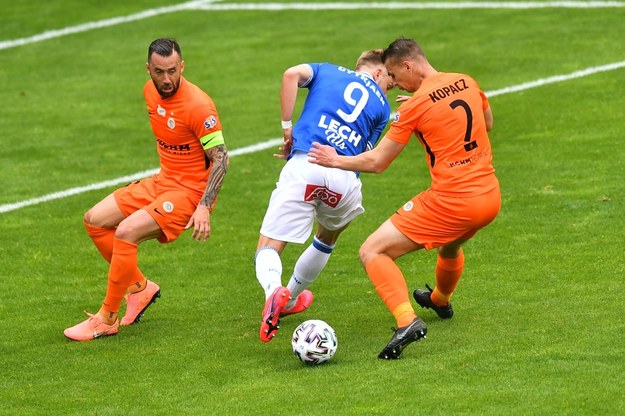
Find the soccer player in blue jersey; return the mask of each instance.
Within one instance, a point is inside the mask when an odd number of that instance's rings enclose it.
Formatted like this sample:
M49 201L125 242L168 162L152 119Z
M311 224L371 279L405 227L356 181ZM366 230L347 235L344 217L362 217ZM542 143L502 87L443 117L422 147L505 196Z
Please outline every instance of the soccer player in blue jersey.
M340 234L352 220L363 212L361 183L357 173L310 164L307 155L314 141L333 146L339 154L353 156L372 149L389 121L390 107L385 92L394 85L383 63L381 49L363 52L357 61L355 71L328 63L299 64L288 69L283 74L281 93L281 112L284 143L276 157L287 160L271 197L261 228L255 259L256 276L265 293L265 302L260 330L260 341L269 342L278 331L280 317L301 312L307 309L313 301L313 294L307 288L313 283L327 263ZM312 232L315 219L317 226L313 241L299 257L287 286L282 286L282 264L280 255L288 242L304 244ZM308 88L308 93L301 115L295 125L291 122L299 88Z

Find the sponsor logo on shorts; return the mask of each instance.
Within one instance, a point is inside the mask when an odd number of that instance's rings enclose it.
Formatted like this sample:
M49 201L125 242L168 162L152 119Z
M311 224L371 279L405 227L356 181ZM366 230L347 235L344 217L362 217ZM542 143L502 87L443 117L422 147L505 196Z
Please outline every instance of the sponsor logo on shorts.
M174 210L174 205L173 203L169 201L164 201L166 202L163 202L162 206L165 212L170 213Z
M342 199L342 194L332 191L325 187L324 186L308 184L306 188L304 200L307 202L318 200L333 208L335 208Z
M412 201L408 201L408 202L404 204L403 209L406 211L411 211L414 205Z

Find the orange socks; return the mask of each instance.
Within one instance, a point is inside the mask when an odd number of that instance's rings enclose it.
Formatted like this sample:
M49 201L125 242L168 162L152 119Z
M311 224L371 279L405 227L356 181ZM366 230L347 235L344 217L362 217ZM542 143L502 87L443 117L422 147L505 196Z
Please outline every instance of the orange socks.
M437 260L436 269L436 286L432 293L431 298L432 302L438 306L443 306L448 304L452 295L463 272L464 268L464 255L462 249L460 249L459 256L454 259L444 258L439 255Z
M400 269L391 258L385 255L379 255L367 264L365 269L377 292L389 310L395 317L398 327L402 327L410 324L417 317L410 302L408 294L408 288L404 277Z
M109 270L108 279L108 285L105 299L102 308L108 311L118 312L127 289L133 282L133 278L136 278L137 272L141 273L138 268L138 245L124 240L114 239L114 244L112 252L112 258Z
M83 221L83 222L88 234L96 247L108 263L111 263L113 252L113 247L115 239L115 230L91 225ZM146 280L140 269L136 268L134 272L133 277L130 281L131 285L126 289L130 293L135 293L144 289L146 285Z
M110 263L112 255L115 230L91 225L84 221L83 222L88 234L93 241L95 245L102 255L106 261Z

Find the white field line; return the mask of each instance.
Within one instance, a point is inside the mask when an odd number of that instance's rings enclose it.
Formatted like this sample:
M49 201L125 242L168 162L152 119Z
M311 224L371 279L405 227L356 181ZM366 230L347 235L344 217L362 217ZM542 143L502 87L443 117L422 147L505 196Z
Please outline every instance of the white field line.
M170 6L151 9L125 16L121 16L43 32L29 37L0 41L0 50L31 44L68 35L145 19L156 16L186 10L201 10L224 11L251 10L276 11L285 10L347 10L370 9L387 9L391 10L406 9L428 9L432 10L441 9L526 9L549 8L625 8L625 1L560 1L538 2L527 1L511 2L451 2L447 3L427 2L417 2L413 3L395 2L327 3L288 3L214 4L221 0L194 0L187 2Z
M619 1L560 1L538 2L527 1L513 2L482 2L469 1L465 2L451 2L447 3L429 2L406 3L402 2L373 2L351 3L340 2L330 3L275 3L209 4L199 4L193 8L204 10L222 11L245 10L280 11L287 10L305 10L309 11L330 10L388 9L393 10L418 9L422 10L427 9L433 10L440 9L526 9L549 8L614 8L625 7L625 2Z
M0 41L0 50L26 45L64 36L93 30L145 19L156 16L175 12L183 10L192 10L201 5L205 5L212 0L195 0L180 4L164 7L145 10L131 15L115 17L103 20L95 21L73 26L66 27L61 29L49 30L39 34L28 37L11 40Z
M558 75L532 81L492 91L486 93L487 97L492 97L509 93L517 92L549 84L575 79L598 73L620 69L625 67L625 61L624 61L588 68L570 73L571 74Z

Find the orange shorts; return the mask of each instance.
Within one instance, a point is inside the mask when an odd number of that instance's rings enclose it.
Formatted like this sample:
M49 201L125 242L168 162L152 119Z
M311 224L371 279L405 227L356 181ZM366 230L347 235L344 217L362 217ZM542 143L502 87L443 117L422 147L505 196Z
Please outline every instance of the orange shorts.
M424 246L427 250L441 246L461 238L467 240L474 236L476 232L494 220L500 209L500 189L497 187L482 195L470 197L455 197L443 196L429 189L417 195L399 209L390 219L397 229L416 243Z
M164 243L171 242L178 238L184 231L199 202L200 196L195 195L188 191L178 189L171 185L163 184L163 181L155 181L153 176L130 184L113 192L118 206L124 215L128 216L142 208L151 215L162 230L164 235L158 238L159 242Z

